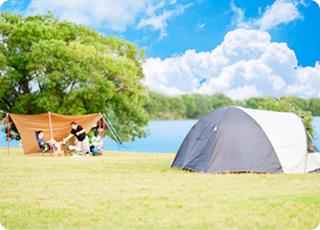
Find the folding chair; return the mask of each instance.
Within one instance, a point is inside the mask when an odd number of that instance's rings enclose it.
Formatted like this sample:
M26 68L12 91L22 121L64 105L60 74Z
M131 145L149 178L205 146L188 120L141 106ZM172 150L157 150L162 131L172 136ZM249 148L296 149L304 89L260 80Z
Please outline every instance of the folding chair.
M47 142L44 146L39 144L38 139L38 131L34 131L35 136L38 144L39 149L38 152L38 156L40 153L44 153L41 155L44 155L46 153L50 153L50 146ZM52 147L54 152L56 149L53 145Z

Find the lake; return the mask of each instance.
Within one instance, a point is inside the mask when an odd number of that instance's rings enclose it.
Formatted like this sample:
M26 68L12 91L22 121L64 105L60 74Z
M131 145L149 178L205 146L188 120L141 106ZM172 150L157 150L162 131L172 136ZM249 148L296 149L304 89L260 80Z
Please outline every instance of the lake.
M104 138L104 144L103 149L113 151L139 152L156 153L168 153L177 152L182 142L189 131L192 127L198 120L176 120L174 121L151 121L145 129L147 134L146 138L137 139L133 142L126 142L122 145L108 138ZM314 128L315 138L314 142L318 149L320 149L320 117L314 117L313 124ZM4 132L4 127L2 124L0 135L0 147L7 147L6 136ZM18 147L18 141L10 141L10 147Z

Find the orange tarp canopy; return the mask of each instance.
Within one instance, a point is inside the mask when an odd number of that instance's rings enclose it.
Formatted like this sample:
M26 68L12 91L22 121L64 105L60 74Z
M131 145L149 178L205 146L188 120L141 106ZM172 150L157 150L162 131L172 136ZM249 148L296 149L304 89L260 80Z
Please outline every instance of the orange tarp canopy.
M73 116L61 115L53 113L45 113L47 114L33 115L24 115L10 114L11 118L15 124L21 137L24 151L24 154L28 154L37 153L39 149L36 137L34 132L42 130L44 134L44 138L46 141L50 140L50 119L51 117L52 133L53 134L52 138L59 142L63 140L63 136L69 135L71 131L70 123L74 121L76 123L83 127L88 133L93 126L100 118L100 114L98 113L87 115L77 116Z

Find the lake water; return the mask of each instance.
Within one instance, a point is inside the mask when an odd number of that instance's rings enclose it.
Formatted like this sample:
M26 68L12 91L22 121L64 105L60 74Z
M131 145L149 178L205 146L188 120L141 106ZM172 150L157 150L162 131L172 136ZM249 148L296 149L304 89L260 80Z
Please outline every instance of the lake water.
M181 144L185 137L197 120L183 120L181 121L155 121L149 122L149 124L146 128L147 135L146 138L137 139L133 142L126 142L122 145L108 138L104 138L104 144L103 149L113 151L139 152L156 153L168 153L177 152ZM315 138L314 142L318 149L320 149L320 117L314 117L313 124L314 128ZM6 136L4 132L4 126L1 126L0 139L0 147L7 147ZM18 147L18 141L11 141L10 144L11 147Z

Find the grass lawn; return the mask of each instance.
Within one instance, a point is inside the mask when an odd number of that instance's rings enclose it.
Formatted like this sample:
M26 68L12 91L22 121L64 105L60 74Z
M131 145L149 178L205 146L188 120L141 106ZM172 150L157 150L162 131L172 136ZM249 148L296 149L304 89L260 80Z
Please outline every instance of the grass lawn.
M7 229L138 229L174 229L178 228L189 229L219 229L223 228L252 229L315 229L320 223L320 174L291 175L279 174L210 174L196 173L169 168L175 155L171 154L152 154L113 152L104 151L104 157L75 158L71 157L30 156L23 156L21 148L11 149L11 156L7 157L7 149L1 147L0 154L0 224Z

